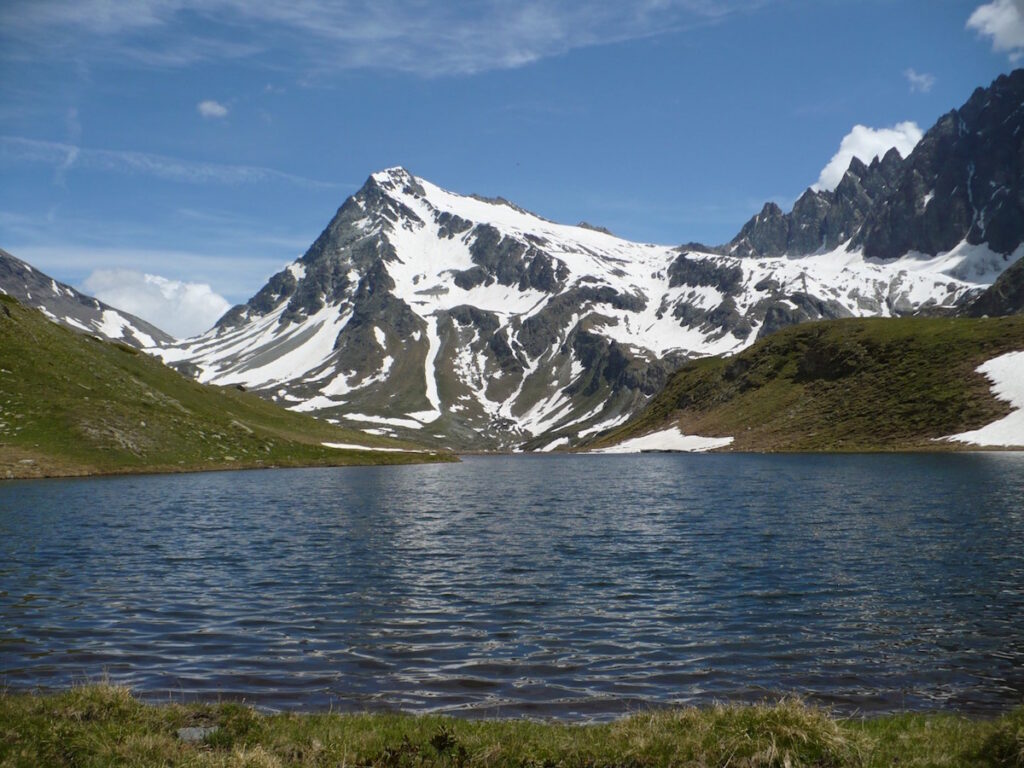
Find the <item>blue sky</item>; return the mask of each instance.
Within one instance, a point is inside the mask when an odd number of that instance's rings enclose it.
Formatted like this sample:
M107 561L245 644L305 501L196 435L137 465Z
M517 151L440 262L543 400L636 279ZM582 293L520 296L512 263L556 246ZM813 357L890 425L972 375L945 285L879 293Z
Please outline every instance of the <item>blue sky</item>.
M1011 71L1024 51L1024 0L656 0L438 3L408 0L4 0L0 16L0 245L54 276L124 305L179 334L202 330L227 303L245 300L275 271L305 250L344 200L375 170L398 164L452 191L503 196L552 220L598 223L631 240L724 243L769 198L786 207L821 174L842 143L852 152L870 153L873 141L907 141L1003 72Z

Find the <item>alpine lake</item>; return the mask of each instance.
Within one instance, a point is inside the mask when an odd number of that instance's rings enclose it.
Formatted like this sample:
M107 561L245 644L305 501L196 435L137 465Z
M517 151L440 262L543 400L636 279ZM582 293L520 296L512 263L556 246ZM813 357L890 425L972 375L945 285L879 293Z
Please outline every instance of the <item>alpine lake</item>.
M10 482L0 485L0 684L11 690L61 690L74 683L109 680L155 701L239 699L268 710L389 710L582 721L606 720L650 707L718 701L754 702L793 692L843 713L951 710L984 715L1008 710L1024 701L1024 453L851 455L676 454L475 456L454 465L275 470Z

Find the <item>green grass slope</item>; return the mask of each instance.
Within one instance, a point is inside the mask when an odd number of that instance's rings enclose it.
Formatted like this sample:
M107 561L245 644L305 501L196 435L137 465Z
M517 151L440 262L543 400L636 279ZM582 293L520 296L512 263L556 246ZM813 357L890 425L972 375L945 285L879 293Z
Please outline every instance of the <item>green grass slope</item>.
M0 294L0 478L222 469L250 467L404 463L452 458L446 454L330 449L320 443L329 442L416 450L414 446L343 429L305 415L287 411L239 389L204 386L187 379L155 359L132 348L68 331L9 297Z
M147 706L122 688L99 684L48 696L0 692L0 766L7 768L110 766L164 766L282 768L289 766L379 766L383 768L450 767L455 768L653 768L721 766L731 768L1024 768L1024 708L994 719L970 719L948 714L910 714L843 720L793 699L765 705L670 709L636 714L613 723L581 725L510 720L475 721L434 716L310 714L262 714L236 703ZM181 729L199 729L189 742Z
M993 318L948 318L850 319L799 325L779 331L732 358L706 358L684 365L638 417L586 447L602 447L677 424L685 434L735 437L730 450L801 451L949 450L966 447L934 439L983 426L1009 413L1009 405L992 397L988 380L974 370L983 362L1006 352L1024 350L1024 316Z

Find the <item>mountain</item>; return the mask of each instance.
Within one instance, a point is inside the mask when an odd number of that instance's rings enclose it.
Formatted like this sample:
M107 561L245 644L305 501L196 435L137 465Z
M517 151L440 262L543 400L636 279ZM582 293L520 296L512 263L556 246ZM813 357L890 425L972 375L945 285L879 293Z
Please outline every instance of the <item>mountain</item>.
M788 215L770 204L724 248L674 247L628 242L596 227L556 225L505 200L454 194L396 167L375 174L345 203L307 252L276 275L247 303L233 308L208 333L156 351L169 363L196 372L202 382L244 385L281 404L378 431L454 448L545 450L569 446L626 421L662 388L675 368L692 358L736 353L780 328L809 320L920 314L955 314L978 298L1021 253L1021 185L1019 128L1024 124L1023 110L1011 108L1023 75L1015 73L974 94L965 107L942 118L906 160L891 152L867 165L855 160L835 192L806 192Z
M1024 364L1024 316L992 318L875 318L823 321L784 329L730 358L714 357L688 363L673 375L666 386L632 422L596 439L590 447L600 450L646 435L660 435L683 433L696 446L731 450L804 451L952 450L966 445L943 439L993 424L1012 410L979 367L1008 354L1015 358L1010 376L1020 377ZM1024 433L1014 428L1016 445L1024 445Z
M51 320L67 327L140 348L173 343L173 337L139 318L110 306L46 275L0 248L0 293L13 297L23 304L37 309Z
M8 296L0 295L0 478L257 467L392 463L443 459L447 457L419 452L412 446L343 429L302 414L291 413L239 389L205 386L186 378L133 347L69 330Z
M966 309L966 314L976 317L987 316L999 316L1017 314L1024 314L1024 259L1019 259L1002 273L988 289L968 305Z
M1024 69L1000 77L987 88L978 88L962 108L952 110L939 119L904 161L894 148L868 165L855 158L835 191L806 190L788 214L769 202L721 252L744 256L804 255L837 248L845 243L872 259L893 260L912 252L932 256L955 249L959 244L986 245L995 253L1010 257L1024 241Z
M157 351L168 363L196 365L204 382L245 385L284 405L403 436L464 448L538 448L564 445L625 420L663 386L672 370L690 357L736 352L766 333L795 322L826 317L905 314L927 309L951 309L993 281L986 269L993 255L985 248L966 245L940 259L874 263L856 252L836 251L795 260L785 256L755 259L629 242L592 229L554 224L503 201L452 194L397 168L372 175L360 191L348 199L306 254L276 275L248 302L232 309L206 334Z

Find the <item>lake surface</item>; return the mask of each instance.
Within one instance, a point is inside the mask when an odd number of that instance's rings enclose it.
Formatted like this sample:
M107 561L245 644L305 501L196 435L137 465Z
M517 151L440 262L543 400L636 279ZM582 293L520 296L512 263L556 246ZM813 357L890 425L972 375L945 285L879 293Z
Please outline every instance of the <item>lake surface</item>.
M481 716L604 719L653 705L760 699L793 690L845 712L926 709L995 712L1024 702L1024 454L814 456L692 455L471 457L458 466L315 469L0 483L0 686L54 688L105 677L153 698L239 698L274 709L401 709Z

